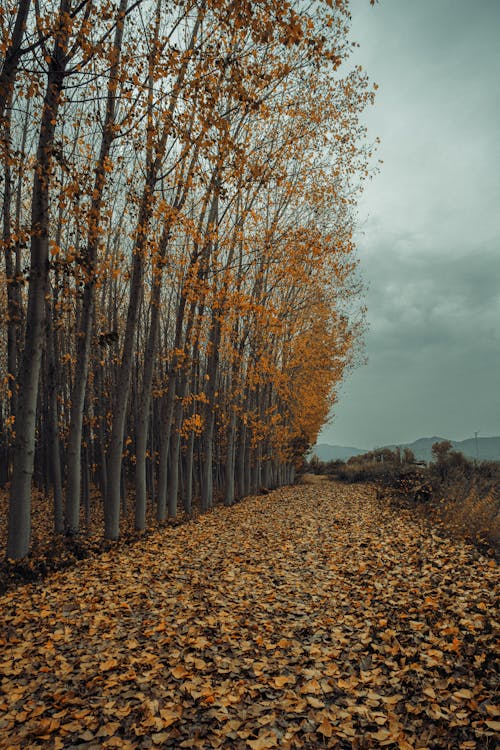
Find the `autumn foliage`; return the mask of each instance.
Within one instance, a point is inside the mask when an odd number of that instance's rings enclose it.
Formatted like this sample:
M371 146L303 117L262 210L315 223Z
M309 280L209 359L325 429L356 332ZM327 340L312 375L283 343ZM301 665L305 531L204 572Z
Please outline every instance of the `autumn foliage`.
M346 2L235 2L212 0L78 2L74 0L4 2L0 14L0 41L4 59L0 81L0 146L2 153L2 266L0 296L0 421L1 481L11 486L8 556L19 560L29 552L32 480L52 495L55 531L77 534L90 509L93 486L101 489L105 537L116 540L132 488L136 529L144 529L150 504L160 521L176 515L179 500L188 514L195 499L207 510L219 494L228 504L261 486L274 487L291 481L297 460L315 439L347 366L354 360L362 323L352 230L356 197L371 155L358 116L374 94L362 70L349 67L349 16Z

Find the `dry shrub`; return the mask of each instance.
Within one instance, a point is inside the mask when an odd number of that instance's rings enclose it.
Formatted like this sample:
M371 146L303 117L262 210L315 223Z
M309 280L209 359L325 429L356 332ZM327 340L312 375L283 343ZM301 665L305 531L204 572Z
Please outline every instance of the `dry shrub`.
M332 476L341 481L349 483L366 482L380 482L386 484L390 484L396 479L398 472L398 468L391 463L384 463L373 461L367 461L365 462L347 463L337 467L332 472Z
M500 550L500 493L498 487L492 486L486 489L473 485L465 496L455 498L443 506L443 519L447 526L475 543L486 544L496 550Z

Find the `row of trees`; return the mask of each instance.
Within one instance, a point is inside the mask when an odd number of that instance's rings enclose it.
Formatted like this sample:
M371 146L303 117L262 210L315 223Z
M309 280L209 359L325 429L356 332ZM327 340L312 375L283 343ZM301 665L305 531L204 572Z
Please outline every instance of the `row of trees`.
M219 491L228 505L262 484L271 487L291 480L295 460L313 441L335 397L335 388L355 355L362 321L352 235L353 207L370 156L358 115L374 95L362 71L345 66L349 51L347 2L338 1L130 0L1 0L0 146L2 153L2 246L4 258L0 296L0 421L1 481L10 483L8 556L19 560L29 552L32 478L53 493L55 531L79 533L82 501L88 514L92 484L102 491L106 537L117 540L130 484L134 483L136 529L145 528L148 497L160 521L176 514L179 497L188 514L195 495L207 510Z

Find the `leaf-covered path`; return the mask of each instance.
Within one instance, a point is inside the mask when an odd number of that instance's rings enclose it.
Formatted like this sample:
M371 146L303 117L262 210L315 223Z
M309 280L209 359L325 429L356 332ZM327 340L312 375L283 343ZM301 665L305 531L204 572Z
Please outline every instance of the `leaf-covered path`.
M481 748L493 748L500 723L493 702L495 683L495 587L498 581L496 564L463 543L453 543L426 529L406 511L391 510L366 486L323 485L289 488L247 500L230 509L219 508L189 524L161 531L126 549L112 551L48 578L43 584L20 587L0 599L0 738L1 748L254 748Z

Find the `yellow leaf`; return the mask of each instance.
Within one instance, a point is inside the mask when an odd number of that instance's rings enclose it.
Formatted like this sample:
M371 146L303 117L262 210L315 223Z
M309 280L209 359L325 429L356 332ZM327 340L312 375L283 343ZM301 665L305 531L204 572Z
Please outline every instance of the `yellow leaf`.
M285 675L282 675L274 677L273 682L274 682L274 686L278 688L282 688L285 685L290 682L293 682L293 678L289 676Z
M322 722L318 727L317 731L322 734L326 737L329 738L332 736L333 730L331 723L328 720L326 716L324 716Z
M472 698L473 694L471 690L467 689L462 689L453 693L453 696L459 699L467 700Z
M118 666L118 661L115 659L110 659L100 664L100 671L108 671Z
M276 737L272 736L266 736L264 737L260 737L255 740L247 740L247 743L252 750L266 750L269 748L273 748L277 746L277 741Z
M181 679L189 675L189 673L183 665L179 665L172 669L171 668L171 673L175 679Z
M381 742L386 740L392 736L391 732L385 729L381 729L376 732L377 733L372 733L370 736L375 739Z
M41 719L35 731L38 735L42 735L47 733L51 733L55 731L60 728L60 723L59 719L55 719L51 717L47 717ZM79 730L82 725L78 725Z
M306 699L309 704L310 705L314 708L324 708L325 705L324 702L318 699L313 696L308 695Z
M180 706L175 709L171 709L167 708L160 710L160 716L163 722L164 728L166 728L177 721L181 717L182 713L182 707Z
M156 745L161 745L166 742L169 738L170 736L168 732L161 732L157 733L153 733L151 736L152 741Z
M112 737L120 726L120 722L110 722L100 727L97 733L96 737Z
M490 720L486 720L485 723L488 727L489 728L495 731L500 732L500 722L498 721Z
M131 748L135 746L130 742L117 735L107 739L103 743L103 747L111 747L124 749L125 748Z
M314 677L314 679L308 681L300 690L301 693L312 693L316 694L321 692L321 687L318 681Z
M404 699L404 695L400 694L395 694L391 696L384 696L383 699L384 702L390 705L395 704Z

